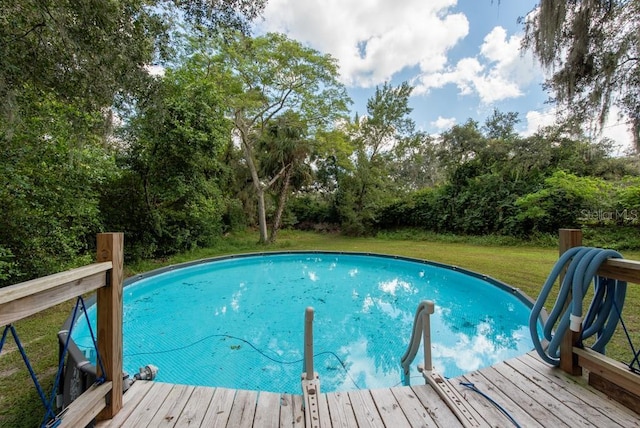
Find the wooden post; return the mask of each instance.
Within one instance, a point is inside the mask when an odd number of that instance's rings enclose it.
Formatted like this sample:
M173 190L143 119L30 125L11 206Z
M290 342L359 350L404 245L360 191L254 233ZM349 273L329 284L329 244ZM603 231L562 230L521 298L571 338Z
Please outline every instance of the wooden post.
M573 353L573 346L578 343L581 332L574 332L569 329L565 334L560 345L560 368L567 373L576 376L582 375L582 369L578 364L578 356ZM560 229L559 234L559 252L560 256L571 248L582 245L582 231L578 229ZM559 278L560 283L562 283L564 276L564 271ZM571 291L568 296L567 303L571 298Z
M122 375L123 365L122 359L123 353L123 337L122 328L123 306L123 233L99 233L97 237L97 262L112 261L113 267L108 278L107 286L97 290L97 343L104 367L106 380L112 382L112 390L105 409L99 413L97 419L101 420L113 418L123 406L123 379ZM98 375L102 374L98 365Z

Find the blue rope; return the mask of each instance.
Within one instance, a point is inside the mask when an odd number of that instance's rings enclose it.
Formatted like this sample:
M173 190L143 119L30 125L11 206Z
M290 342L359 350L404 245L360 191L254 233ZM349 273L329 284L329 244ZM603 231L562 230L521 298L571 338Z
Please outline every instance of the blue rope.
M594 351L604 354L606 345L613 335L619 319L615 309L622 310L626 292L626 282L596 277L596 273L602 263L611 258L623 258L617 251L585 247L573 247L563 254L553 268L541 290L540 294L532 309L529 321L530 332L535 349L543 360L552 365L559 365L559 348L565 332L570 328L583 328L579 342L596 334L597 338L592 347ZM543 336L549 343L545 350L542 345L537 327L541 311L555 282L566 266L566 271L554 305L543 328ZM592 281L594 285L594 295L584 320L582 318L582 301ZM572 300L567 299L571 290Z
M96 351L96 359L99 366L101 370L101 375L96 380L96 384L100 385L105 382L106 378L105 377L106 371L104 367L102 359L98 349L97 342L94 334L91 325L84 301L80 295L78 299L82 307L91 337L94 348Z
M464 382L460 382L461 385L466 387L476 392L481 395L489 401L501 412L518 428L522 428L519 424L509 412L492 398L488 395L477 388L474 384L470 382L466 383Z
M55 415L48 403L45 395L42 389L28 358L16 331L12 323L5 327L2 338L0 342L0 352L4 345L8 331L10 331L18 348L24 362L27 368L41 400L45 408L48 416L49 414Z

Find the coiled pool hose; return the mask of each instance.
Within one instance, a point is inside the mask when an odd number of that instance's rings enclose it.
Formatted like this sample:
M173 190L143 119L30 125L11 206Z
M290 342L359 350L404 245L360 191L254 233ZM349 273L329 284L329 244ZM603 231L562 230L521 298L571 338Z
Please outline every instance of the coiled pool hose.
M596 339L591 347L594 351L604 354L606 345L614 334L624 303L626 292L626 282L595 276L598 269L608 258L623 258L617 251L586 247L575 247L570 249L561 256L549 275L532 309L529 322L530 333L536 350L542 359L549 364L558 366L560 362L559 351L560 343L568 328L575 332L582 331L579 342L596 335ZM555 282L565 267L567 269L554 305L543 327L543 337L549 342L545 350L539 334L538 325L540 314ZM592 282L594 286L593 298L583 318L583 300ZM570 290L572 295L571 300L568 300Z

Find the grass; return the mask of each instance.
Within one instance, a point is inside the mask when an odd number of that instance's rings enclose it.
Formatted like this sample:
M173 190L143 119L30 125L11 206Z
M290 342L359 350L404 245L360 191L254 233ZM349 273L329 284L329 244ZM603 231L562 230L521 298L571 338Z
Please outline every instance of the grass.
M439 262L457 266L490 276L520 289L532 298L536 298L543 283L558 257L557 243L547 238L538 239L534 242L520 242L493 237L471 238L425 234L403 231L371 238L350 238L335 234L319 234L308 232L281 231L277 244L268 247L256 244L257 235L251 232L236 234L221 239L214 247L196 250L161 260L150 260L129 264L125 267L127 275L144 272L167 265L229 254L268 251L297 250L322 250L364 252L400 255ZM30 427L39 425L44 414L40 400L13 341L9 339L0 357L0 427ZM16 328L22 342L47 395L50 394L56 369L58 348L56 334L70 312L72 303L68 302L17 323ZM634 345L640 345L640 311L630 309L640 307L640 287L629 286L624 316L627 326L633 333ZM630 361L629 346L623 334L618 332L607 349L608 355L624 361ZM626 258L640 260L640 252L623 252Z

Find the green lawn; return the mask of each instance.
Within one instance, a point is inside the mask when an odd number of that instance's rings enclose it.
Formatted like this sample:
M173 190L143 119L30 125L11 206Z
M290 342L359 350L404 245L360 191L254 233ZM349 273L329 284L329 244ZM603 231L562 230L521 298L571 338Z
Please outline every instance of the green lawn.
M515 245L497 245L495 239L471 240L413 236L415 239L369 238L350 238L332 234L320 234L305 232L281 231L278 244L268 247L256 245L257 235L251 232L222 238L214 248L202 249L163 260L146 261L125 266L128 275L139 273L167 265L226 254L268 251L297 250L326 250L364 252L400 255L454 265L487 275L520 289L531 297L536 298L540 288L558 257L558 248L536 246L526 243ZM0 427L31 427L39 424L44 412L38 396L13 342L10 338L0 358ZM21 339L48 396L55 374L58 348L56 335L70 310L72 303L67 303L20 322L16 326ZM628 328L634 332L634 345L640 345L640 320L637 310L629 310L640 306L640 289L636 286L630 286L624 315ZM608 355L618 359L628 360L630 355L629 346L624 336L619 332L608 348ZM622 254L627 258L640 259L640 252Z

